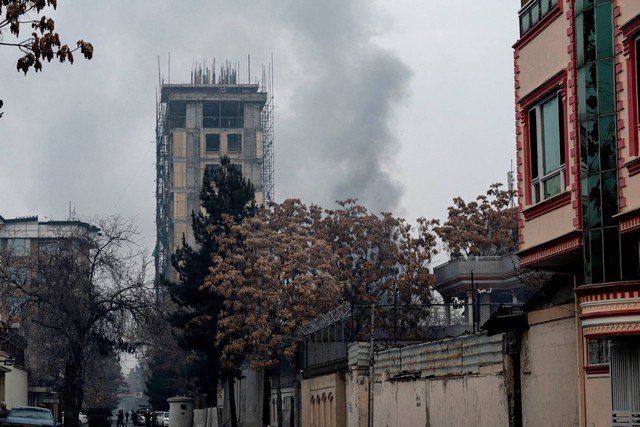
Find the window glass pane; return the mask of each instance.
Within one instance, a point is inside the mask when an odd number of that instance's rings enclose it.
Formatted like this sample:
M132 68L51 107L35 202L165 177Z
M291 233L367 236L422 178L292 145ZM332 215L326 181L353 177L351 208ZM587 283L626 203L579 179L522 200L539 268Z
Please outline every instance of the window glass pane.
M537 130L536 109L532 109L529 113L529 133L530 145L531 163L532 179L536 179L538 176L538 157Z
M538 22L540 19L540 6L539 2L536 2L531 8L532 23L534 24Z
M207 134L206 137L206 151L219 151L220 149L220 135L218 134Z
M583 158L587 160L588 166L588 173L599 172L600 170L600 147L598 127L598 121L594 120L590 120L584 123L586 130L586 151Z
M227 149L231 152L237 152L241 151L241 135L239 134L229 134L227 137L228 145Z
M584 54L584 48L583 44L578 42L576 45L576 63L578 68L582 67L585 61ZM576 18L576 34L584 34L583 25L583 14L579 14ZM580 4L580 1L576 2Z
M577 71L577 78L578 82L577 86L578 94L578 100L581 100L578 103L578 111L580 123L586 119L586 111L587 109L585 99L586 101L586 67L580 67Z
M640 123L640 38L635 40L636 63L636 67L635 71L636 75L636 100L638 111L639 111L637 119Z
M585 81L585 98L587 114L588 117L592 117L596 115L598 111L597 83L597 67L595 62L586 64Z
M589 205L588 214L589 228L601 227L601 218L602 210L601 203L600 180L600 174L593 174L588 177L589 188L587 193L588 199L588 207Z
M601 167L602 170L617 169L617 145L616 132L615 119L614 115L609 115L607 116L601 116L599 120L600 125L599 128L600 147Z
M8 247L9 254L12 256L30 256L30 239L23 239L15 238L13 239L8 239L7 243Z
M608 226L616 224L617 222L612 216L618 214L618 183L616 170L602 172L602 212L604 225Z
M592 365L609 364L609 353L608 340L604 339L589 339L587 342L587 365Z
M597 58L600 59L613 56L613 31L612 4L603 4L605 5L596 6L595 10L596 28L597 28L596 39Z
M544 199L546 199L562 192L562 172L557 174L552 177L545 180L543 184L544 188Z
M585 62L596 61L595 39L595 22L594 9L589 9L584 11L583 16L583 24L584 36L583 40L584 44L584 48Z
M540 189L540 185L541 184L537 183L533 185L533 202L535 203L539 203L541 200Z
M55 241L40 241L39 244L39 253L44 255L48 255L55 254L57 251L58 243Z
M559 116L558 102L557 98L553 98L541 105L542 115L543 161L543 169L545 175L558 169L561 165L560 141Z
M611 114L615 112L615 100L614 79L613 58L608 59L597 62L597 88L599 111L600 114Z
M541 16L544 16L549 12L550 4L549 0L542 0L541 3Z
M602 283L604 278L603 271L603 254L602 233L602 229L598 229L590 231L591 245L591 277L592 283Z
M591 236L589 231L584 231L583 236L584 248L583 252L584 260L583 264L584 268L585 284L589 284L593 283L592 279L591 268Z

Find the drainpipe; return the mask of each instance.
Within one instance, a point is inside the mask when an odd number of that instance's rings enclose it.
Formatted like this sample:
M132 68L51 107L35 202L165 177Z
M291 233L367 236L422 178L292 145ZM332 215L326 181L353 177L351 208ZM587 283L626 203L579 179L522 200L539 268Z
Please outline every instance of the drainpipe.
M573 275L574 301L576 329L576 335L577 355L579 390L578 400L579 422L580 427L586 425L585 374L583 367L585 366L584 360L584 351L582 327L580 317L580 309L579 298L576 293L577 287L576 275Z

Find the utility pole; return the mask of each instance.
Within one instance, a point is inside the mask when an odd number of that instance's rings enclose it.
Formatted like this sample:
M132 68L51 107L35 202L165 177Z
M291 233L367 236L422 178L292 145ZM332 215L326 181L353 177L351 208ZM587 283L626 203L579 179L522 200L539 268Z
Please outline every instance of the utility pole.
M373 427L373 406L374 398L373 393L374 377L374 326L375 304L372 304L371 309L371 327L369 363L369 370L368 393L368 427Z

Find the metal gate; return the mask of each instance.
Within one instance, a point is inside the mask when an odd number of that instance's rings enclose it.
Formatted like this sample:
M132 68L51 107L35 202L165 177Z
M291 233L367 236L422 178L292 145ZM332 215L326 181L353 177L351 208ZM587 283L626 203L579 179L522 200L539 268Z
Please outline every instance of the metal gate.
M612 401L612 427L640 427L640 342L636 340L622 341L610 341L610 374Z

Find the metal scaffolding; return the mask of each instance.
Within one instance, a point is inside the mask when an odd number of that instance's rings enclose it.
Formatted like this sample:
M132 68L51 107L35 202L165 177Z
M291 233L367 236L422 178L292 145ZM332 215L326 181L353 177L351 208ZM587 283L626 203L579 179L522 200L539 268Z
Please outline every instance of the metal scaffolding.
M177 242L172 242L174 225L172 207L175 189L172 188L172 165L174 161L172 151L174 128L184 130L189 126L189 132L202 128L244 128L242 112L242 106L244 102L256 103L258 99L265 103L261 106L258 133L262 135L262 160L260 182L255 182L257 190L261 187L265 202L272 201L274 197L274 108L273 85L273 63L262 67L262 76L260 81L251 83L250 57L247 83L240 82L239 65L226 62L220 67L219 74L215 72L215 59L210 67L195 64L191 73L190 82L184 83L165 82L159 74L159 92L156 105L156 245L154 250L156 278L156 298L162 299L160 277L169 273L171 253L175 251ZM200 103L202 123L195 125L186 123L185 102ZM180 102L169 102L173 95L182 97ZM199 194L199 188L195 188L194 194Z
M263 136L264 152L262 182L266 201L274 201L274 150L273 146L274 132L274 107L273 84L273 57L267 71L263 65L262 74L262 91L267 93L267 100L261 114L261 123Z

